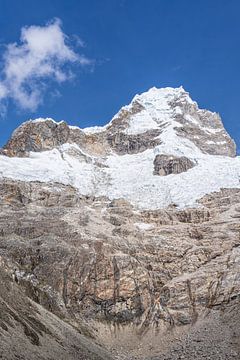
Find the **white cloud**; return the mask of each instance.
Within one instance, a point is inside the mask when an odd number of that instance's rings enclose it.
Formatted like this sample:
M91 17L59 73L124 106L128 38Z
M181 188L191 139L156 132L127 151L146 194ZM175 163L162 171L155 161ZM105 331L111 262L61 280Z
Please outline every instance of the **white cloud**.
M90 65L91 61L83 55L77 54L68 44L68 38L63 32L61 28L61 23L58 18L44 26L32 26L21 28L20 44L14 43L8 44L5 52L3 56L3 64L2 71L0 75L0 101L11 99L21 108L34 111L43 100L44 93L47 87L47 80L55 80L58 84L68 80L72 77L72 73L67 66L74 63L78 64L82 66Z
M0 100L4 98L5 98L7 91L4 85L0 83Z

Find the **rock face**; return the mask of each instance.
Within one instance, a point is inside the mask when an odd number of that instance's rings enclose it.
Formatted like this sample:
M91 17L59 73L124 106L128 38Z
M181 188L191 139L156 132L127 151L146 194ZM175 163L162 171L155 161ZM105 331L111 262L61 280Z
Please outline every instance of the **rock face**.
M40 151L49 150L66 143L74 143L86 149L90 152L99 154L95 147L104 148L104 154L113 151L121 155L138 153L157 146L165 140L167 135L172 132L172 138L175 138L174 134L179 138L187 139L192 142L204 153L214 155L222 155L234 157L236 154L236 146L225 130L219 115L206 110L199 109L196 103L191 100L187 92L182 88L173 89L173 88L160 89L152 88L147 92L136 96L129 105L122 108L114 117L111 122L104 127L89 128L80 130L79 128L69 126L63 121L57 123L51 119L39 119L22 124L13 134L11 138L4 148L6 154L10 156L25 156L31 151ZM160 138L162 133L163 139Z
M176 122L181 124L182 126L176 128L177 134L182 137L191 141L206 154L219 155L236 156L236 146L233 140L229 136L224 128L219 114L204 110L199 109L196 102L191 102L185 92L181 97L177 98L170 102L171 106L175 108L176 112L175 118Z
M165 176L171 174L178 174L186 171L194 166L194 163L186 157L179 157L168 155L157 155L154 160L154 174L156 175Z
M27 122L16 130L0 155L0 326L2 330L0 337L0 356L4 359L64 359L160 359L235 359L240 357L239 333L232 324L238 324L240 281L239 273L240 259L240 159L235 156L235 145L224 129L218 115L199 109L184 89L152 89L147 93L135 97L131 104L123 108L106 127L85 129L74 128L64 122L56 123L50 119ZM211 345L220 343L219 352Z
M68 141L70 131L68 125L64 122L56 123L50 119L42 122L28 122L23 124L13 133L12 137L8 142L4 148L7 155L12 156L25 156L31 151L42 151L52 149L57 146L64 144Z
M0 287L1 293L0 310L0 327L1 331L0 342L0 358L9 360L18 358L27 360L36 359L68 359L73 360L77 359L86 360L92 359L97 360L113 359L102 348L93 341L93 339L89 340L87 336L82 334L71 326L57 317L29 298L26 295L18 285L16 281L12 281L8 274L9 270L3 259L1 257L0 275L1 273Z
M136 212L128 202L122 200L110 201L108 199L80 197L73 188L57 184L52 185L7 181L1 184L1 235L0 239L1 257L7 261L14 274L19 287L25 290L26 294L36 302L67 322L82 325L100 342L111 348L117 353L123 345L122 355L129 359L128 351L139 358L152 355L151 348L154 343L154 353L161 352L161 344L158 333L167 329L190 326L212 309L224 307L236 298L240 290L239 272L240 190L226 190L204 197L201 201L202 207L198 209L186 209L181 211L171 208L165 210ZM138 351L135 350L142 332L141 345ZM149 333L156 329L155 335ZM149 337L153 340L149 346Z

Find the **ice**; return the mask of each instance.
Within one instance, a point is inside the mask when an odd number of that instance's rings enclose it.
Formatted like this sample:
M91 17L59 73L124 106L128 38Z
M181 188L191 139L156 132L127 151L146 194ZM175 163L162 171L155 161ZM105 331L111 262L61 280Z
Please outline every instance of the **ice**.
M143 153L131 155L111 155L101 161L109 167L100 168L95 165L96 158L92 157L91 163L67 153L72 144L65 145L58 149L37 153L31 153L29 158L23 158L0 156L0 178L8 178L26 181L36 181L68 184L74 186L81 194L98 196L103 195L111 199L124 198L141 209L154 209L163 208L171 204L175 204L180 208L196 205L196 201L206 194L225 188L240 188L240 157L234 158L201 154L193 158L197 165L186 172L179 174L173 174L163 177L153 175L153 163L155 156L155 150L147 150ZM186 151L178 149L178 153ZM80 149L75 144L74 148Z
M195 104L181 86L176 89L169 88L161 89L152 88L148 92L135 96L131 104L124 107L124 109L131 109L132 103L136 101L143 105L144 109L130 117L128 126L124 131L128 134L142 134L148 130L156 129L161 126L161 134L157 135L161 143L154 148L135 154L118 155L113 152L104 158L92 156L86 153L77 144L65 144L50 151L30 153L29 157L24 158L0 156L0 178L5 178L26 181L39 181L45 183L61 183L75 187L79 193L84 195L105 196L111 199L124 198L140 209L157 209L164 208L171 204L175 204L179 208L197 206L197 200L206 194L225 188L240 188L240 156L234 158L205 154L190 140L177 135L175 128L182 126L176 119L175 115L180 113L180 108L171 109L169 101L176 99ZM195 166L184 173L162 176L154 175L154 159L157 154L168 154L178 156L185 156L194 162ZM101 127L93 127L82 129L86 134L101 132L107 129L111 123ZM215 134L223 130L206 126L201 128L207 132ZM200 126L194 117L187 115L186 120ZM40 118L33 121L38 122L50 120L56 122L50 118L45 119ZM218 143L208 139L208 143L216 144ZM224 141L218 141L220 146ZM140 229L145 230L143 224ZM98 166L100 162L104 166ZM79 127L70 127L74 129ZM118 117L118 113L114 118ZM72 149L76 151L68 151Z

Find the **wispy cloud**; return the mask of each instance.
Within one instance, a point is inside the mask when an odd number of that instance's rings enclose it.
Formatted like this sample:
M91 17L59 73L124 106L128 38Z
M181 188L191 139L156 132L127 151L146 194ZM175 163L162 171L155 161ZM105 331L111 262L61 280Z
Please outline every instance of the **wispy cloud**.
M44 26L31 26L22 28L21 31L20 43L11 43L7 45L2 58L2 66L0 74L0 108L5 109L7 99L12 99L18 107L27 110L34 111L43 102L44 94L48 86L49 80L57 83L61 83L72 78L73 74L69 65L77 64L81 66L91 65L92 61L83 55L77 53L70 47L67 35L62 31L60 19L55 19ZM83 44L78 37L78 46Z

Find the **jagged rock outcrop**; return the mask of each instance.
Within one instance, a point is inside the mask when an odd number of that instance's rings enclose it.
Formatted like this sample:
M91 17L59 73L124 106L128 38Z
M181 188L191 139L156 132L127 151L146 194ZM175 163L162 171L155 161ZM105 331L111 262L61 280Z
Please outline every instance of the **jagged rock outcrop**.
M110 134L107 138L108 143L109 143L111 148L118 154L122 155L127 154L136 154L155 147L161 143L158 138L157 140L155 135L159 135L161 131L156 132L156 130L149 130L144 133L144 137L140 134L132 135L128 135L124 133L118 133Z
M206 110L199 109L196 102L191 102L183 92L182 96L171 101L171 106L177 110L175 114L175 120L183 126L174 128L178 135L193 142L193 143L205 153L216 155L236 156L236 146L234 142L230 137L224 128L222 122L220 115Z
M236 154L236 146L233 140L229 136L223 126L221 119L219 115L206 110L199 109L196 103L191 100L188 94L183 88L175 89L170 88L162 89L151 88L148 92L136 96L133 100L130 105L123 107L110 123L103 127L93 128L89 130L85 131L78 128L69 126L63 121L57 123L51 119L39 119L22 124L14 133L4 148L4 153L9 156L27 156L30 150L34 152L39 151L49 150L66 143L74 143L94 154L107 154L112 150L118 154L122 155L127 154L133 154L153 148L162 143L161 134L172 128L177 136L183 138L188 139L192 142L204 153L215 155L222 155L234 157Z
M194 163L186 157L182 156L183 157L179 157L168 155L157 155L154 160L154 174L156 175L165 176L171 174L178 174L184 172L188 170L194 166Z
M64 122L56 123L50 119L42 122L41 121L33 122L27 122L23 124L17 129L16 129L11 138L3 149L8 156L25 156L31 151L43 151L48 150L68 142L69 135L70 131L68 125Z

